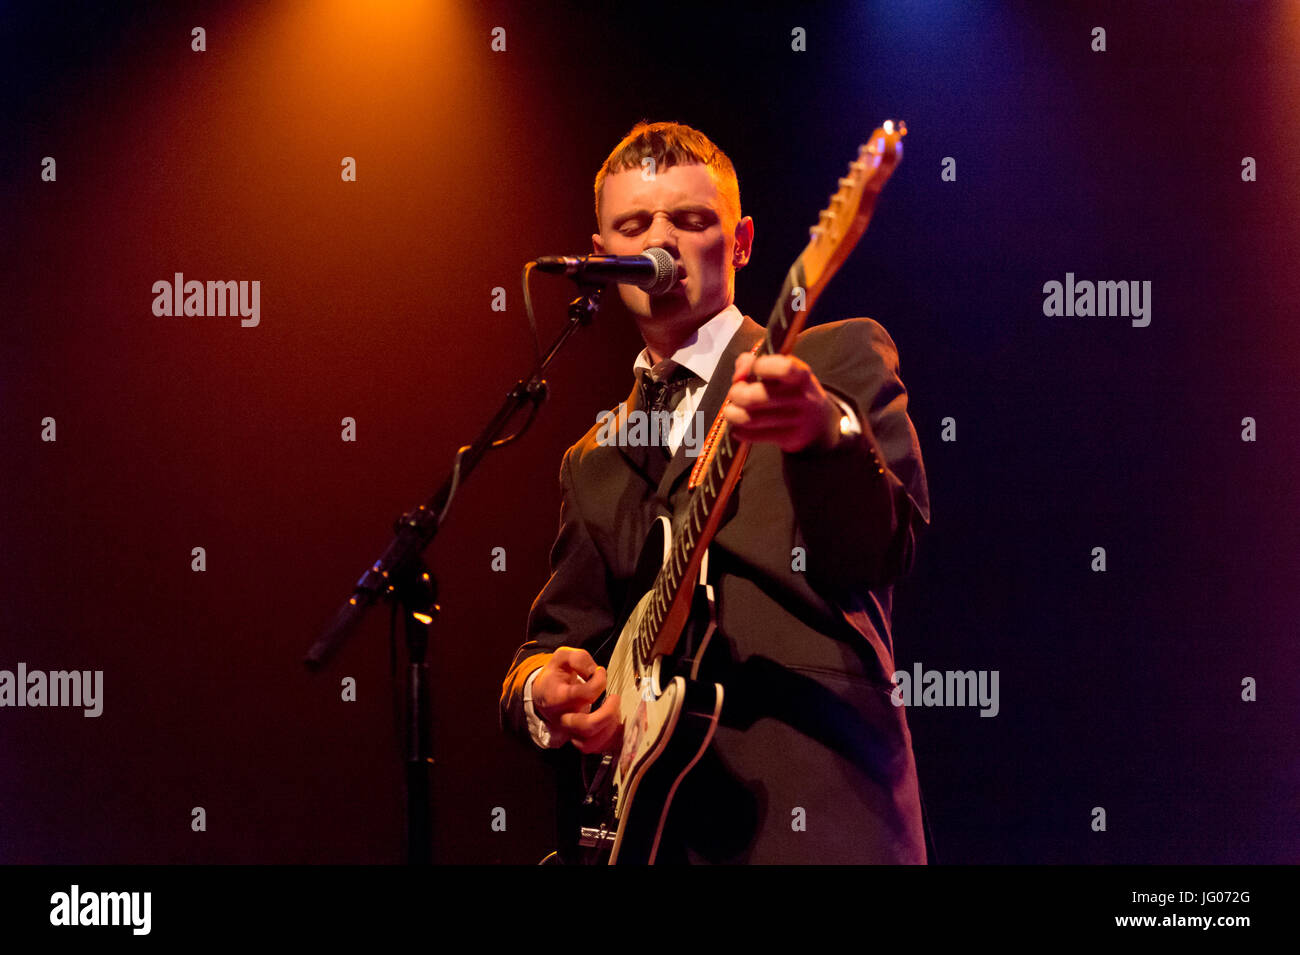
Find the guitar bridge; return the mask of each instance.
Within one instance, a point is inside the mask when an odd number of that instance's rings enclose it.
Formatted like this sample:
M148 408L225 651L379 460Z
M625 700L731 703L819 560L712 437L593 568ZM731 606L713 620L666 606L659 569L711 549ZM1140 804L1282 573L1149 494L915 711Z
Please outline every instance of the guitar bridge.
M607 827L603 825L597 828L583 826L580 830L579 844L584 847L592 847L611 846L617 839L616 833L609 831Z

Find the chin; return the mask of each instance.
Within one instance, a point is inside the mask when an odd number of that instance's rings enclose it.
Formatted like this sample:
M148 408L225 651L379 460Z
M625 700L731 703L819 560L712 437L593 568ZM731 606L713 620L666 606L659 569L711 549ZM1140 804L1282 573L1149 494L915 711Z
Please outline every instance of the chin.
M651 298L648 303L648 311L650 316L656 318L674 318L685 317L693 312L692 305L680 296L669 295Z
M699 302L690 300L685 290L678 288L664 295L653 297L648 300L650 313L655 317L670 317L679 318L696 317L707 319L717 312L719 308L711 309Z

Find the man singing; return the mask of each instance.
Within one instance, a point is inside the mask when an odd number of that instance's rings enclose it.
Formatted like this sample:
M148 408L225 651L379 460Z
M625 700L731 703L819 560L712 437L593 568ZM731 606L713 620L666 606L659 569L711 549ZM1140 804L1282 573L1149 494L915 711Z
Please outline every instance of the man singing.
M893 706L892 584L913 565L917 535L930 518L927 482L893 340L878 323L862 317L815 327L800 335L792 355L751 355L765 331L733 305L735 271L747 265L753 249L754 220L741 214L738 180L730 159L701 132L677 123L640 123L612 151L595 177L596 252L632 256L655 246L673 255L680 279L662 296L621 284L618 291L646 345L633 364L637 381L620 411L642 410L652 392L672 416L666 446L630 447L598 438L599 424L568 450L562 460L560 529L551 553L551 577L534 602L527 623L528 640L515 654L500 698L502 725L557 762L562 779L575 780L578 754L616 750L622 735L616 694L593 709L606 687L606 663L629 600L628 583L655 515L681 514L689 498L688 479L698 444L684 440L697 417L710 424L721 408L734 436L753 443L726 517L709 548L709 576L716 593L717 624L698 678L724 685L724 704L712 744L674 797L656 861L730 863L925 863L926 857L918 783L904 708ZM561 794L562 828L575 825L568 810L580 793L571 781Z

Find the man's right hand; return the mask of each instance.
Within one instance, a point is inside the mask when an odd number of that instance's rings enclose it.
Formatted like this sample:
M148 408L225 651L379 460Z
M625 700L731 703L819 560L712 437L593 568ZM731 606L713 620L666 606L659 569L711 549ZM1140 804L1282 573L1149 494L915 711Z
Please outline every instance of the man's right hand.
M598 665L586 650L560 646L550 657L532 683L533 710L548 724L566 734L577 749L584 753L613 751L620 742L621 727L618 695L612 695L593 713L590 707L606 688L606 669Z

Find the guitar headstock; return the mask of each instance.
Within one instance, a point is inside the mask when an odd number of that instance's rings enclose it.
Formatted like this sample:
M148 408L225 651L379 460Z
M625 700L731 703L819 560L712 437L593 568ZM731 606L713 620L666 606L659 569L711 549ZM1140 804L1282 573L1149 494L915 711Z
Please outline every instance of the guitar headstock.
M819 216L818 223L810 228L811 240L801 256L809 298L814 299L851 251L867 228L879 193L902 158L902 138L907 134L906 123L888 120L874 130L866 143L860 146L858 158L849 164L848 174L839 179L839 187Z

